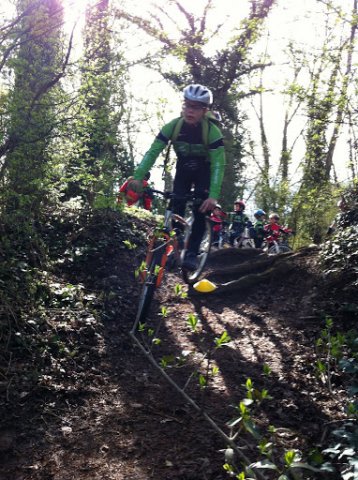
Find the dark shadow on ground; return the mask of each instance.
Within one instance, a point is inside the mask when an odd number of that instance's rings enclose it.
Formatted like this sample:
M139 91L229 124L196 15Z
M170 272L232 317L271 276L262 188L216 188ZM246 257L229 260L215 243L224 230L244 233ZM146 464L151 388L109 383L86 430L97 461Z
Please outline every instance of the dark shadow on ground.
M57 379L27 395L22 408L12 414L16 422L17 443L8 451L2 479L21 480L95 480L99 479L212 480L222 480L224 457L217 451L227 446L212 428L158 373L128 335L134 321L139 291L132 274L144 255L143 246L131 251L123 246L122 223L110 217L97 219L87 233L96 249L62 271L66 281L83 285L86 294L95 296L88 303L83 321L78 320L78 332L66 325L58 331L65 344L75 345L78 350L71 363L59 367ZM271 424L286 431L286 436L276 439L281 448L301 448L315 442L324 423L331 420L331 414L342 400L337 396L329 401L323 388L312 377L312 347L314 323L309 328L292 314L300 303L294 302L286 312L289 282L285 278L286 290L279 284L265 285L261 290L215 297L180 299L174 295L174 285L181 282L180 277L170 274L154 302L148 325L157 325L161 304L168 306L169 314L158 333L161 343L153 347L153 354L159 362L166 354L181 359L184 350L192 352L180 367L166 369L182 387L195 369L203 374L203 355L225 329L233 340L229 345L212 352L212 357L219 369L220 374L212 378L207 389L200 389L197 375L193 377L187 389L200 406L204 405L209 414L225 429L225 422L235 414L234 406L245 396L245 380L250 377L258 389L267 388L274 400L265 402L254 412L263 431ZM187 317L190 312L198 314L201 334L193 333L187 323ZM271 364L272 374L267 377L263 376L263 363ZM256 442L246 453L257 460ZM91 315L97 319L87 326L82 326ZM105 221L114 222L112 231Z

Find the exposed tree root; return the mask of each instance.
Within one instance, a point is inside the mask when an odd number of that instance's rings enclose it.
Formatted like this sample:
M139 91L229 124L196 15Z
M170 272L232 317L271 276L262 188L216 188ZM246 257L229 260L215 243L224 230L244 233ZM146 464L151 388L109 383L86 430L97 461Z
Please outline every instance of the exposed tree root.
M209 270L206 277L217 285L217 289L208 294L219 295L224 292L228 292L245 289L264 282L267 282L273 278L281 278L289 272L298 267L294 260L300 257L305 256L311 251L317 251L317 246L302 249L296 252L290 252L278 255L268 255L261 250L257 249L224 249L213 252L210 259ZM223 277L230 277L234 279L223 283L219 283ZM200 295L201 293L191 289L189 294ZM227 265L225 267L225 260Z
M262 254L254 259L244 262L244 263L226 267L221 267L210 270L207 276L209 278L215 276L233 276L235 275L240 276L251 272L255 270L259 270L266 269L277 261L277 257L273 256L269 256Z
M267 282L271 278L274 276L281 276L287 273L295 268L294 264L290 264L286 261L281 262L277 262L274 266L263 272L259 273L249 274L242 277L236 280L225 283L218 285L218 288L211 293L214 294L219 294L223 292L228 292L240 289L244 289L263 282Z

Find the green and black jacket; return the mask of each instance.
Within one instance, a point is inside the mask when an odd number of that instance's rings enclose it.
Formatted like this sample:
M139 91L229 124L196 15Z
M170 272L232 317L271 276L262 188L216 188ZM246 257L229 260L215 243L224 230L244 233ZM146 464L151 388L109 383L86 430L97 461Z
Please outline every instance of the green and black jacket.
M177 166L183 163L193 160L210 161L210 182L209 197L216 199L219 198L224 172L225 162L225 154L223 138L221 131L215 123L210 119L210 112L209 112L203 119L199 127L192 127L185 123L182 117L177 118L165 125L157 136L141 162L134 172L134 179L138 180L142 180L147 172L151 169L159 155L171 141L175 152L177 156ZM179 140L182 135L187 141ZM195 129L199 131L199 135L195 134ZM187 135L193 130L194 135Z

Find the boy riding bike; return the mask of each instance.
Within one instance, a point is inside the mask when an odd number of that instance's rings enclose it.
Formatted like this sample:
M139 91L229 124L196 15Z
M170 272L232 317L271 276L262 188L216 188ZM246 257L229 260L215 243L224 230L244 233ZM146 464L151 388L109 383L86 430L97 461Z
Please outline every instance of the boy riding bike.
M212 210L215 206L220 193L225 164L225 153L222 133L216 124L210 120L211 114L209 109L213 101L212 93L207 87L197 84L187 85L184 91L184 103L181 117L173 120L163 127L135 171L129 186L133 191L141 192L142 188L141 183L146 172L151 169L159 155L171 140L177 157L176 172L174 180L173 191L176 195L184 197L194 186L194 193L203 200L202 204L194 209L195 216L187 252L181 267L193 272L197 266L197 256L205 229L205 213ZM181 200L172 200L172 208L174 213L184 217L186 202Z
M273 243L273 242L278 240L282 232L283 233L288 234L293 233L292 229L282 226L278 223L280 218L278 214L277 213L273 213L269 215L269 223L264 226L264 229L268 246L269 248Z
M215 246L219 247L220 240L220 236L223 232L224 224L226 224L225 219L228 215L222 210L221 205L217 204L213 210L212 214L210 215L210 219L212 223L212 230L213 234L212 241L212 245Z
M261 248L265 237L265 231L264 229L266 213L261 209L259 209L254 212L255 222L254 224L251 232L254 239L255 244L255 248Z
M237 199L234 203L234 212L229 213L229 218L231 222L229 239L231 246L234 246L234 242L241 236L247 226L250 230L252 226L251 222L244 212L245 208L245 203L241 200Z

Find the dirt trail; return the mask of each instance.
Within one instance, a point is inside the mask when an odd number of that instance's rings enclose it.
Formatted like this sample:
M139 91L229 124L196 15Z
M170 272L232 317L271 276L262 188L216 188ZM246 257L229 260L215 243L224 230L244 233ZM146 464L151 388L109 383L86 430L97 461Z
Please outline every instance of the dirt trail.
M226 478L223 468L225 443L208 423L158 374L128 336L135 314L139 288L133 281L133 263L138 262L142 254L118 248L115 239L107 244L101 258L95 255L86 258L86 268L70 265L56 280L63 288L69 280L82 286L80 292L67 307L49 308L46 312L46 327L41 327L42 336L57 334L44 356L48 366L41 372L36 386L29 388L19 382L16 391L8 387L6 399L2 404L6 412L2 427L0 480L201 480L217 480ZM168 358L168 373L183 387L194 370L205 374L205 355L210 351L211 367L218 367L218 374L211 376L208 388L199 388L199 375L193 375L185 391L228 433L225 423L236 415L235 407L246 395L245 381L250 378L258 390L267 389L272 399L264 401L254 414L257 425L264 432L271 425L276 426L275 441L279 449L295 448L307 451L321 440L329 423L343 418L344 392L340 385L333 385L334 395L315 378L315 342L322 328L318 293L321 279L316 263L316 251L299 258L290 274L244 291L217 296L191 296L182 299L175 295L174 287L181 279L173 273L167 275L165 286L158 294L148 326L158 324L160 304L167 306L168 314L157 335L161 342L152 350L156 359ZM225 331L230 335L231 342L222 348L213 350L214 341ZM186 321L192 312L199 318L198 332L194 334ZM257 446L253 443L244 451L253 461L257 460ZM264 364L269 367L271 374L263 375ZM33 372L37 359L33 359Z

